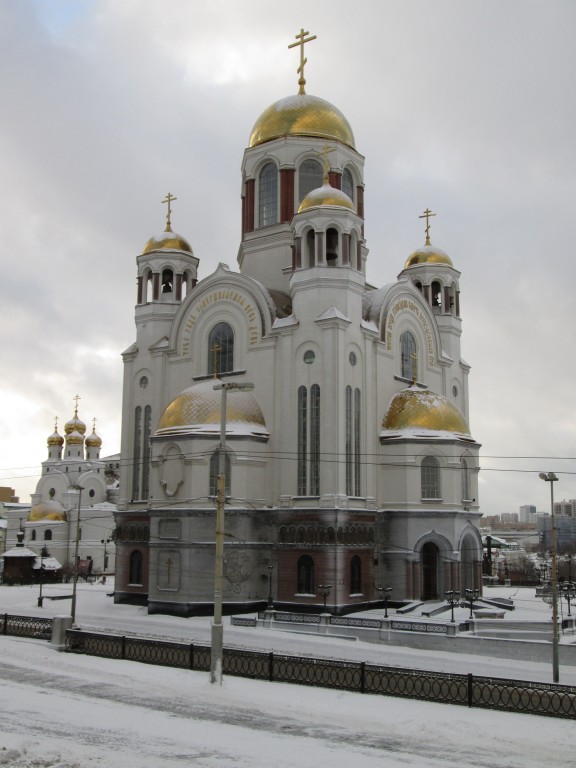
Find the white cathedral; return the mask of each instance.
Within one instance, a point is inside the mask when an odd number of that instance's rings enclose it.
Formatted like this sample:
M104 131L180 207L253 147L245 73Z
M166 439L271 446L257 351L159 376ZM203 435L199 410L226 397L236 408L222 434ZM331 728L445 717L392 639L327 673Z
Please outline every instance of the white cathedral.
M148 241L137 260L136 342L123 354L124 370L120 495L116 515L116 602L142 602L149 611L187 616L212 613L214 596L216 481L219 470L222 382L251 383L253 390L227 390L225 457L226 488L223 605L226 613L254 610L273 600L275 608L316 611L324 607L341 614L376 604L384 593L395 601L443 599L446 590L481 589L482 543L477 527L479 448L468 427L468 364L461 358L460 274L447 254L430 243L428 209L425 244L395 266L400 274L381 289L366 281L367 246L364 237L364 158L356 149L353 131L343 113L329 102L305 92L303 46L305 33L300 34L299 92L273 103L255 122L242 163L242 235L236 272L222 262L213 274L198 279L199 260L186 239L172 231L169 194L166 231Z

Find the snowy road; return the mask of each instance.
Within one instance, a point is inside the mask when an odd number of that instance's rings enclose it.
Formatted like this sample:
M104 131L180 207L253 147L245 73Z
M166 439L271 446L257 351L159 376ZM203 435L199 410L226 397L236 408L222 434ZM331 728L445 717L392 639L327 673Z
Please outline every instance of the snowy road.
M444 766L451 768L538 768L570 765L573 758L573 722L475 710L452 706L228 678L221 689L208 683L208 674L60 653L42 641L0 637L0 673L2 677L2 725L0 739L0 765L17 768L176 768L185 765L213 768L231 765L254 768L332 767L336 761L349 767L387 768L401 764L416 768Z

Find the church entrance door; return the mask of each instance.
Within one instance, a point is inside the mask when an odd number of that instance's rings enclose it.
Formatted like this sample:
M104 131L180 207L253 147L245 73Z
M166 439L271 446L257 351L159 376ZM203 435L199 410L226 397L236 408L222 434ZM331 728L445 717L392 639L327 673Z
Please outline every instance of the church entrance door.
M422 586L422 600L429 600L438 599L438 577L439 555L439 549L435 543L428 542L422 547L421 560L423 581Z

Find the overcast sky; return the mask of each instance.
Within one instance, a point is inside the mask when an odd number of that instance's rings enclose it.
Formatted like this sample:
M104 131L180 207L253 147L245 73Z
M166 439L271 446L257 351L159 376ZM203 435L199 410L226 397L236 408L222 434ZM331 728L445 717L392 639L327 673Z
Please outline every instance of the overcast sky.
M576 498L574 294L576 272L573 236L576 198L576 2L569 0L377 0L353 3L329 0L290 5L251 0L0 0L1 97L0 146L1 339L0 484L14 487L24 502L34 489L56 415L61 429L72 415L75 395L80 394L79 415L88 425L95 416L105 455L119 451L122 367L120 353L134 341L135 259L150 236L163 230L165 209L160 203L168 191L179 197L173 206L173 228L188 239L200 260L199 277L207 277L221 261L235 268L240 232L240 164L253 124L269 103L297 92L298 53L287 48L302 27L319 37L307 47L307 91L340 107L353 127L358 150L366 157L366 236L369 249L368 278L378 286L395 279L410 252L425 242L420 212L432 208L432 242L446 251L461 272L462 354L470 365L470 427L482 447L480 502L484 514L516 511L523 503L549 510L549 486L538 479L538 470L557 471L556 498Z

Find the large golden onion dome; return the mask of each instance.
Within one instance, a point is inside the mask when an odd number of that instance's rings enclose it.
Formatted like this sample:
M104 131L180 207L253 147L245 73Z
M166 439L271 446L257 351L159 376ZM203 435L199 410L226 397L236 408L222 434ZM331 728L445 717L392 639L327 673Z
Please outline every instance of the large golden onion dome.
M28 522L35 522L43 520L58 521L66 521L67 519L65 510L61 503L54 500L41 502L31 508L28 517Z
M71 433L76 432L83 436L86 431L86 425L78 416L77 410L75 410L75 414L65 425L64 429L66 436L69 436Z
M457 407L445 397L414 385L406 389L400 391L393 397L383 422L383 429L395 431L406 430L420 430L439 432L450 432L470 436L470 431L465 419Z
M444 264L451 267L454 266L449 256L442 250L434 246L428 241L425 245L413 252L410 257L406 260L404 267L406 269L413 266L425 264Z
M178 234L173 232L169 223L164 232L157 236L153 236L148 240L143 249L142 255L153 251L162 250L178 250L192 253L192 248L185 238Z
M353 201L343 192L333 187L326 181L322 186L312 191L305 196L299 206L298 213L300 213L311 208L322 206L337 206L346 208L355 212L355 207Z
M155 435L206 433L220 433L222 391L214 389L215 378L193 385L174 398L166 408L159 422ZM249 435L268 435L263 414L256 400L250 391L229 390L227 394L226 429L228 434Z
M66 441L67 445L82 445L84 442L84 435L77 430L71 431L66 437Z
M62 447L64 443L64 439L56 430L53 434L48 437L47 441L47 445L51 447L56 446Z
M355 149L355 142L353 133L349 123L342 113L334 106L324 99L303 93L281 99L270 106L260 115L254 126L249 139L249 147L253 147L274 139L291 136L304 136L339 141Z

